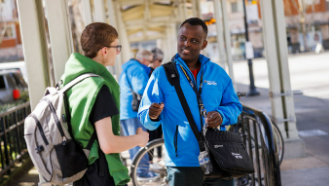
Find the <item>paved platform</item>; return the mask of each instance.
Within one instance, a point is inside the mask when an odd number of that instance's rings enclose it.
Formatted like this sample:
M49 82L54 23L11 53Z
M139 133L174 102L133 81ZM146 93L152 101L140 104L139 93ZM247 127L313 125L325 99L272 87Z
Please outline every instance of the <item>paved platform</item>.
M329 135L322 135L320 136L299 137L304 141L306 154L304 158L290 159L284 159L281 166L282 186L306 186L315 185L322 186L329 185ZM298 130L303 131L317 129L321 130L329 134L329 100L326 99L314 98L302 95L294 96L297 121L297 126ZM271 108L268 93L268 89L258 88L261 94L260 96L252 97L242 97L241 102L264 111L270 115L271 113ZM33 168L29 172L13 182L11 186L30 186L37 185L38 178L37 169ZM242 91L248 91L248 85L237 84L237 90Z
M296 125L300 135L298 136L304 141L305 147L305 154L303 158L289 159L284 159L281 166L282 186L292 186L329 185L329 107L329 52L318 54L308 53L289 56L289 63L290 77L292 90L298 90L303 92L303 95L294 95L294 105L297 121ZM253 61L255 84L261 95L254 97L245 97L241 98L241 102L259 109L271 116L271 105L268 91L269 85L267 64L265 59L257 59ZM246 70L248 67L246 61L234 62L234 69L235 81L238 82L237 86L237 90L243 92L248 92L249 88L249 75ZM302 132L310 135L308 136L301 136Z
M310 185L324 186L329 185L329 135L299 137L304 141L305 147L305 157L293 159L284 159L281 165L281 170L282 186L312 186ZM300 95L294 96L296 114L297 124L297 129L300 131L307 131L317 129L325 132L329 134L329 100ZM269 98L268 89L258 88L258 90L261 94L260 96L252 97L245 97L241 98L241 102L264 111L269 115L271 115L271 107ZM238 83L237 89L240 91L248 91L249 87Z

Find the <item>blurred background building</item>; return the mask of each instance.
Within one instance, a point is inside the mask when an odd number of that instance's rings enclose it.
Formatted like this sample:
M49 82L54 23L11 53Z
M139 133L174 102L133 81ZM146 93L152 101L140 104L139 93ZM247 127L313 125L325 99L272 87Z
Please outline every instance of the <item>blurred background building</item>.
M7 61L14 61L21 60L23 59L23 55L22 44L20 33L19 23L17 10L16 1L12 0L0 0L0 62Z
M316 52L314 51L329 50L329 0L283 0L285 17L288 48L289 53ZM123 20L126 24L127 34L132 55L136 53L139 48L151 49L155 47L163 48L169 42L163 39L168 31L164 26L166 22L173 20L172 16L180 16L173 14L173 1L162 1L162 3L151 7L148 15L153 18L160 17L158 24L150 23L146 30L141 25L137 26L131 24L130 22L145 18L144 11L148 6L134 5L121 6ZM23 60L20 31L18 18L16 0L0 0L0 62ZM245 34L243 4L243 0L227 0L228 23L231 36L231 51L233 60L240 60L245 58ZM259 0L246 0L247 19L249 27L249 37L252 44L255 58L264 57L264 47L262 33L262 26ZM214 4L212 0L200 0L200 7L201 17L207 22L209 29L209 44L205 53L215 61L219 61L219 57L217 39L216 21L214 13ZM69 0L69 9L72 16L71 21L73 33L73 38L75 42L75 51L82 51L79 48L79 37L85 25L84 20L82 0ZM187 4L187 15L192 14L192 9ZM177 30L178 25L174 25L175 29ZM93 6L93 0L90 5ZM145 31L146 37L144 36Z
M329 48L329 0L283 0L286 26L288 49L289 53L297 53L315 51L318 44L322 45L323 49L328 50ZM245 53L245 30L243 16L244 16L242 0L227 0L227 6L229 25L231 35L232 51L233 59L244 59ZM264 49L262 33L262 26L259 0L246 0L247 19L249 27L249 38L253 46L255 58L264 56ZM216 58L220 57L212 51L217 51L216 34L217 36L214 14L213 1L203 1L204 6L201 6L202 13L202 17L208 24L210 32L209 35L210 47L208 47L209 56Z

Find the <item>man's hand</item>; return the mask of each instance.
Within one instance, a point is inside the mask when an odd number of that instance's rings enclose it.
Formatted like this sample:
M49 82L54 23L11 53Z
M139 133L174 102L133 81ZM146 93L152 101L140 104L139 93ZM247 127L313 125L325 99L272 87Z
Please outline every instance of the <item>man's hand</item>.
M138 146L143 147L145 147L149 140L149 133L144 131L143 130L140 126L136 131L136 135L139 136L140 142L139 141Z
M208 112L206 121L208 125L207 126L207 127L212 128L216 128L221 125L223 121L221 115L216 111L210 111L212 112Z
M158 118L162 111L164 107L164 103L159 104L157 103L152 103L150 107L149 108L149 117L154 120L158 119Z

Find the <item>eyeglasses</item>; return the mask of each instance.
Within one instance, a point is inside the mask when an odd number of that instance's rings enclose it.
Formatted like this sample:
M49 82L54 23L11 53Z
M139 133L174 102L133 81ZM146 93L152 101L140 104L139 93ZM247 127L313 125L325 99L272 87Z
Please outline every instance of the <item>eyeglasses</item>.
M153 61L153 62L158 61L160 63L162 63L162 59L156 59L154 60Z
M111 48L116 48L118 54L119 53L120 53L122 49L122 45L119 45L115 46L106 46L104 47Z
M146 60L148 63L152 63L152 60L146 59Z

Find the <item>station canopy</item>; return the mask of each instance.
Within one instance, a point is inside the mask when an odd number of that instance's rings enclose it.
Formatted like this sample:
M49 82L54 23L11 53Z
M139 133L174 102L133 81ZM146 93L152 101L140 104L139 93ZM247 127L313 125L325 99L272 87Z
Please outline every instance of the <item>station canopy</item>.
M191 17L196 14L197 4L190 0L183 1L175 0L174 1L168 0L117 0L116 3L118 9L120 9L123 22L124 22L127 34L130 42L135 42L165 38L166 36L165 30L167 25L174 23L178 23L184 21L187 17ZM193 3L196 6L192 6Z

